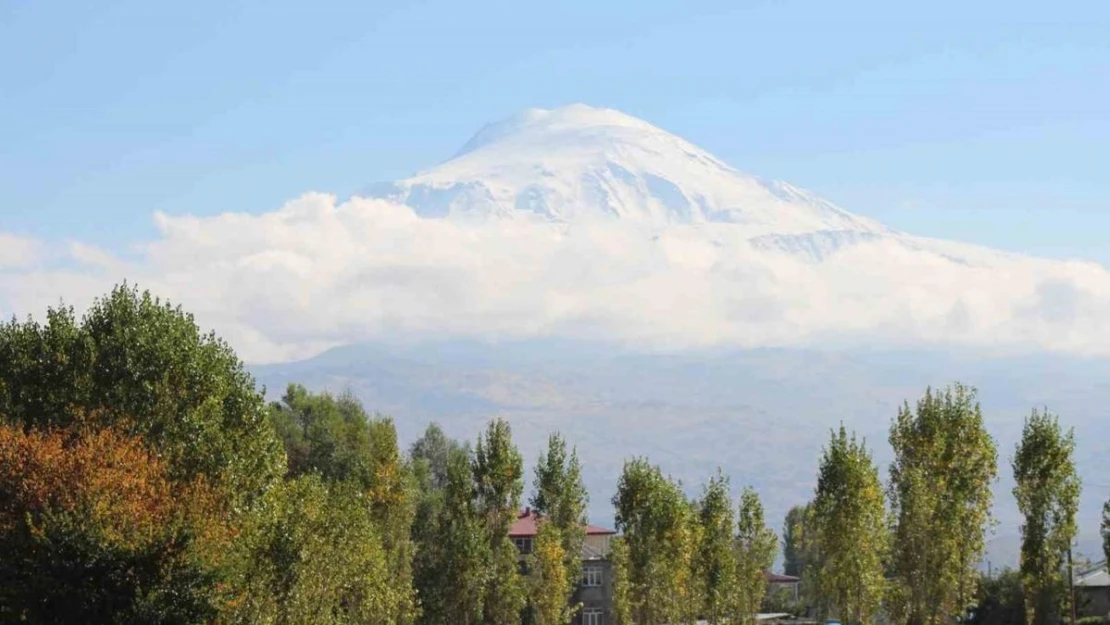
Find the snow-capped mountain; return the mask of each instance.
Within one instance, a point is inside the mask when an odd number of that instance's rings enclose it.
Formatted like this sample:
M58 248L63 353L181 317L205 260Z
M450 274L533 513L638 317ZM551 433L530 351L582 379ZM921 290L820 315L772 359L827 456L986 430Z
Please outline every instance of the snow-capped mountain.
M931 254L964 265L997 265L1005 255L975 246L929 240L893 230L875 220L857 215L787 182L767 180L738 171L706 151L651 124L618 111L577 104L552 110L532 109L479 130L450 160L405 180L371 185L359 195L405 204L422 217L477 224L503 219L558 224L597 222L619 223L656 232L683 225L697 226L709 241L742 238L756 251L784 253L806 262L820 262L847 248L866 243L883 243L910 252Z
M782 182L764 180L739 172L705 151L646 122L614 110L574 105L554 110L533 109L482 129L449 161L406 180L370 187L366 195L405 203L425 217L448 217L456 219L529 218L557 222L615 219L655 227L683 224L722 223L741 225L753 236L767 234L794 234L820 231L883 234L890 231L875 221L852 214L812 194Z
M579 334L592 327L597 334L668 347L699 345L807 345L815 342L965 344L1094 353L1110 352L1101 324L1110 305L1110 272L1095 263L1038 258L959 242L915 236L852 213L793 185L744 174L691 143L619 111L575 105L553 110L535 109L483 128L451 159L408 179L375 185L354 200L401 208L407 233L419 230L421 253L413 259L423 269L457 243L464 252L451 260L451 289L459 289L465 259L476 267L468 301L475 313L471 324L479 334L492 332L487 310L511 317L514 331L526 334ZM458 313L448 323L460 324Z

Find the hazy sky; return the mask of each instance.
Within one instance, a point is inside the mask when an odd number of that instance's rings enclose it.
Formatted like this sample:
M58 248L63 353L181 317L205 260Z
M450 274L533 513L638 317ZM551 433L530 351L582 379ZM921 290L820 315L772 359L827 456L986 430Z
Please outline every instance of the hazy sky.
M154 234L153 213L208 215L226 211L268 212L308 190L346 194L371 182L398 178L446 158L483 124L529 107L582 102L621 109L695 142L742 170L807 186L848 208L916 233L962 239L1036 254L1088 258L1110 266L1110 2L935 1L926 3L791 1L757 2L429 1L89 2L0 2L0 232L43 239L71 239L116 248Z

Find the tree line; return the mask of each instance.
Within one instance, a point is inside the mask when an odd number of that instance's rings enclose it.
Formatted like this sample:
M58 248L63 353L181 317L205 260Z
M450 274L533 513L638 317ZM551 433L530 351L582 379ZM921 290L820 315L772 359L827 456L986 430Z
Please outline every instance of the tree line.
M80 319L70 307L51 308L42 322L13 320L0 326L0 623L364 623L397 625L568 624L575 616L588 499L576 450L555 433L528 477L508 422L494 418L472 443L454 440L433 423L408 449L401 449L392 418L370 413L350 394L315 393L291 384L279 401L268 403L230 347L213 333L203 333L188 313L126 284L98 299ZM787 572L804 574L807 597L824 613L857 623L872 623L882 614L909 625L931 625L965 613L982 595L974 567L984 550L996 453L970 389L957 385L900 411L890 430L895 459L885 487L864 443L840 427L824 450L814 499L788 514L783 543ZM620 624L754 623L758 611L779 599L765 596L765 577L779 546L756 492L746 488L734 502L728 477L718 472L690 499L681 484L643 457L626 461L612 501L618 535L611 541L613 616ZM1048 412L1034 412L1013 460L1019 506L1026 519L1020 576L1025 620L1041 624L1062 608L1061 562L1073 536L1079 485L1071 459L1074 440ZM523 557L508 535L526 496L540 520L532 551Z
M1049 624L1063 622L1076 613L1069 577L1081 484L1074 464L1074 431L1061 427L1058 417L1045 410L1035 410L1025 419L1021 438L1010 459L1015 485L1012 492L1023 519L1019 570L1005 570L997 578L981 574L978 566L986 552L986 537L994 524L990 512L997 470L997 449L984 424L974 389L958 384L939 392L929 390L913 409L906 403L891 424L889 440L895 454L885 486L864 442L841 427L824 448L813 500L790 510L784 522L784 556L786 573L804 578L806 596L820 614L855 623L873 623L883 618L910 625L935 625L948 622ZM1110 557L1110 502L1106 503L1101 524L1106 555Z

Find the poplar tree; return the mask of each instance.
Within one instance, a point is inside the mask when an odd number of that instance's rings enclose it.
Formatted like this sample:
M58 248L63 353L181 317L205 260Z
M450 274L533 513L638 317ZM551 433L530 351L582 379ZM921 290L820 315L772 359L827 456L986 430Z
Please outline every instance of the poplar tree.
M586 534L588 494L582 481L581 468L576 449L572 449L568 455L566 441L556 432L549 437L547 451L541 453L535 468L534 493L530 503L559 541L563 555L563 564L566 576L572 582L563 597L563 603L569 603L582 573L582 549Z
M632 625L632 609L633 593L631 579L629 552L627 544L623 537L617 537L612 539L609 556L612 574L612 611L615 625Z
M576 578L569 576L560 533L553 523L545 518L540 521L533 551L529 559L530 570L528 580L529 600L533 625L565 625L570 622L573 614L568 598L574 589Z
M884 583L884 564L888 543L884 494L878 473L864 442L859 441L842 426L830 436L830 442L823 452L813 504L814 539L820 550L820 557L813 565L814 585L820 606L833 610L843 621L865 625L874 622L881 605Z
M1056 620L1064 607L1068 606L1067 577L1064 569L1067 555L1077 531L1076 516L1080 491L1080 480L1075 468L1073 455L1075 446L1073 429L1063 432L1055 415L1035 410L1025 421L1022 438L1016 449L1012 462L1015 484L1013 492L1023 518L1020 574L1024 597L1024 612L1026 625L1045 625Z
M344 484L353 488L364 496L385 550L389 572L387 578L395 604L388 609L397 615L396 625L408 625L414 622L417 609L412 570L413 544L410 536L416 510L416 493L410 472L401 458L395 427L390 417L368 415L357 398L348 392L337 397L327 393L311 393L303 385L289 384L281 402L270 404L270 418L284 445L289 460L287 478L316 474L330 485Z
M736 542L736 584L737 599L734 623L741 625L753 625L767 588L766 573L772 565L776 554L778 539L772 530L765 525L763 508L757 493L750 488L746 488L741 497L738 519Z
M985 553L985 534L990 522L991 486L997 475L995 443L985 428L974 388L958 384L938 394L929 389L913 411L905 404L893 422L889 438L895 455L890 467L889 497L894 525L892 567L894 582L891 605L895 619L910 625L937 625L963 615L974 600L977 578L976 565Z
M616 510L616 526L623 533L620 549L626 549L627 555L619 554L627 562L618 569L622 586L627 592L627 609L631 622L639 624L688 622L701 604L695 598L691 567L696 547L696 516L677 483L664 476L658 467L650 465L646 459L636 458L625 463L613 503Z
M520 555L508 534L512 523L519 511L523 487L523 468L521 455L512 442L510 425L501 418L490 422L484 436L479 438L473 462L473 474L479 514L483 520L489 560L483 613L486 623L514 623L518 621L526 603L526 590L519 572Z
M736 598L734 583L736 578L737 562L734 545L735 516L729 490L729 480L719 471L705 488L698 506L698 520L701 527L701 536L694 565L694 572L698 585L698 593L703 599L702 614L710 625L716 625L725 621L733 611Z
M1103 509L1102 520L1100 528L1103 541L1103 552L1107 562L1110 562L1110 501L1107 501L1104 505Z
M807 519L812 505L808 503L803 506L794 506L788 512L784 520L783 531L783 545L784 573L789 576L802 577L811 558L812 547L807 533L809 529Z
M418 558L419 586L422 611L422 622L431 625L477 625L483 622L483 611L488 583L489 542L486 537L484 523L476 502L469 453L456 448L449 455L442 501L434 526L437 540L426 543Z
M367 461L370 477L369 497L372 517L381 537L389 568L388 582L391 586L396 625L409 625L415 622L418 614L418 603L414 586L413 557L415 548L411 535L416 509L416 491L412 476L401 457L394 423L391 418L379 416L371 419L368 424L370 447Z
M479 531L474 510L469 447L447 437L437 425L432 423L410 449L409 467L415 487L415 521L412 525L411 535L413 546L413 585L418 596L420 612L417 622L428 625L445 623L445 581L443 558L455 555L446 553L444 531L451 526L446 507L449 497L456 506L453 510L455 524L462 525L470 524L475 532ZM459 474L454 484L449 480L453 465ZM456 528L450 539L456 540L463 534Z

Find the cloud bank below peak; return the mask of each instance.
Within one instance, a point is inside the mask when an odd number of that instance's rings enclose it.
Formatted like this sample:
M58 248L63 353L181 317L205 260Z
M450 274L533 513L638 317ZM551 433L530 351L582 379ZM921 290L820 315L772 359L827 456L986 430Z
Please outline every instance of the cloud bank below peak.
M919 250L902 240L879 237L858 241L819 260L753 244L728 224L677 225L660 231L619 222L575 224L503 220L474 225L419 216L412 208L385 200L357 198L342 201L312 192L264 215L224 214L210 217L155 215L159 236L139 246L135 258L123 259L93 247L71 244L62 261L0 264L0 313L38 314L62 298L80 308L124 278L181 304L227 339L249 362L273 362L307 357L332 346L388 337L497 339L555 336L611 341L646 348L944 344L1110 356L1110 334L1104 331L1110 308L1110 273L1098 265L983 254L984 262L974 262L977 248L919 240ZM963 256L950 258L935 251L946 245Z

